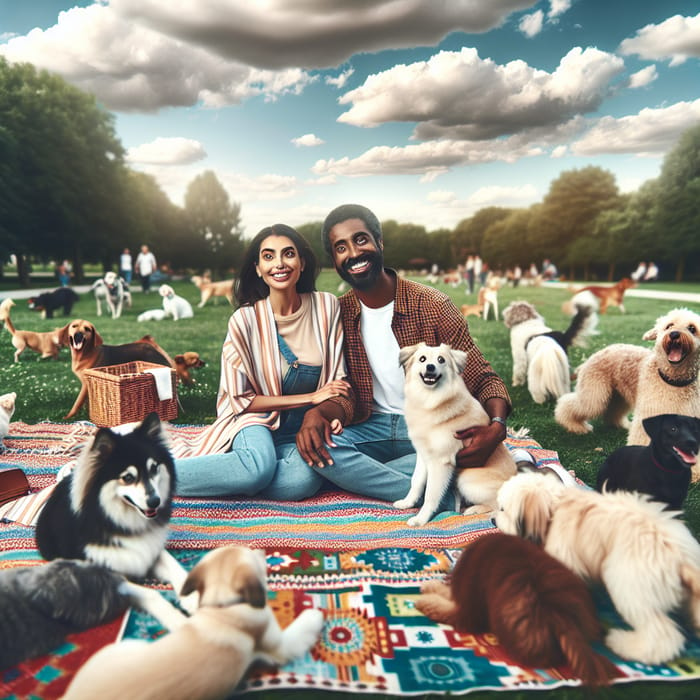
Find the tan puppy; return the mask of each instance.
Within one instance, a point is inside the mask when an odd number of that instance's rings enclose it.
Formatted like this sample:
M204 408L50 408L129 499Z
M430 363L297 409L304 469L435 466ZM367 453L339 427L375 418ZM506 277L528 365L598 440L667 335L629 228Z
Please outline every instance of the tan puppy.
M629 428L627 445L647 445L650 439L642 424L644 418L665 413L684 415L700 418L700 388L698 384L698 373L700 369L700 315L684 308L678 308L657 319L654 327L643 335L643 339L656 341L653 349L620 343L611 345L593 354L578 370L578 377L575 391L561 396L556 404L555 420L567 430L576 433L586 433L593 429L588 420L602 416L612 425ZM634 414L630 424L627 416L630 411ZM695 481L700 475L694 474Z
M462 447L462 442L455 437L455 432L472 426L489 424L489 417L483 407L468 391L461 376L467 361L466 353L444 344L434 347L421 343L401 349L399 359L405 370L405 415L409 436L416 450L416 465L409 492L405 498L395 502L394 506L401 509L413 508L424 494L424 502L418 513L406 522L411 526L424 525L432 518L453 477L457 453ZM501 442L483 467L461 470L457 478L457 489L471 505L464 514L487 513L495 509L498 489L505 481L516 473L516 465L506 446Z
M484 310L483 304L462 304L461 307L461 312L465 319L472 315L474 316L481 317Z
M13 299L7 298L0 305L0 321L4 321L6 327L12 336L12 344L15 348L14 362L19 362L19 358L22 352L28 348L40 354L42 359L50 358L57 359L61 345L66 345L62 341L67 325L62 329L54 329L53 331L39 332L15 329L10 317L10 308L15 305Z
M200 608L176 630L152 643L133 640L109 645L93 656L78 672L64 696L67 700L90 699L112 700L159 698L190 700L223 699L231 695L252 663L259 660L267 663L284 664L308 651L319 637L323 624L323 612L315 609L306 610L282 632L272 611L266 604L266 566L264 554L244 547L226 546L208 553L189 574L182 591L183 595L198 589L200 593Z
M650 501L647 495L630 492L599 493L593 490L566 486L550 476L528 473L518 475L504 484L498 495L498 511L495 518L498 528L507 534L514 534L542 544L547 552L584 579L604 584L618 612L631 629L611 629L605 642L617 655L647 664L666 663L679 655L685 644L684 635L671 614L683 609L687 610L692 627L700 631L700 545L674 511L665 510L666 504Z
M233 280L226 280L213 282L208 277L198 276L194 276L190 279L200 291L201 297L198 307L203 307L211 297L225 297L231 305L233 302Z

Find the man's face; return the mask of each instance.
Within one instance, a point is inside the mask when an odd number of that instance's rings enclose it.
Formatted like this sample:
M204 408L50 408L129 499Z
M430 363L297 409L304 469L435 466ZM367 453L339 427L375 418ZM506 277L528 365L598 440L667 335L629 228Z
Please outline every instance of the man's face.
M334 264L339 276L354 288L363 291L371 289L377 281L383 270L383 248L382 243L378 246L373 236L368 230L364 222L360 219L349 219L333 226L329 233L329 238Z

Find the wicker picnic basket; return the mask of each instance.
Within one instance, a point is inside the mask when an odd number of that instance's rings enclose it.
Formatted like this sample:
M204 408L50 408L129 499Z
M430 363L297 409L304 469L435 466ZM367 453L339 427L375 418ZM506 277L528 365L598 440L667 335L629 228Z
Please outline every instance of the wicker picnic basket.
M176 418L178 413L175 371L171 369L172 399L159 400L155 377L144 370L163 367L160 365L143 361L133 361L127 363L90 369L84 372L85 381L87 382L90 420L99 427L111 427L125 423L143 420L149 413L156 411L162 420L170 420Z

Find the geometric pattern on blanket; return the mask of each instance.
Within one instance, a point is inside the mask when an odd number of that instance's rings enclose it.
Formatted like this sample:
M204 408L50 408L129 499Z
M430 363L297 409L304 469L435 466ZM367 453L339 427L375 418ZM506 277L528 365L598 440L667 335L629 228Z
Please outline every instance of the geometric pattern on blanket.
M305 607L323 608L326 618L321 640L310 653L273 673L260 673L245 679L244 690L298 689L401 694L460 694L489 689L544 689L578 684L565 669L524 669L509 661L493 635L461 635L418 614L412 606L423 581L447 575L462 548L492 528L489 517L441 513L421 529L406 526L407 514L384 502L330 491L296 504L246 499L175 499L168 548L189 570L206 551L225 544L242 544L267 550L269 600L283 627ZM53 484L59 468L75 458L96 428L90 422L67 424L11 424L0 463L23 468L37 500ZM116 636L120 621L76 635L78 652L66 653L66 645L52 654L0 673L0 690L5 697L59 697L81 661ZM617 664L624 680L680 681L700 678L700 641L692 637L682 658L664 667L622 662L601 645L598 649ZM41 558L35 548L34 529L0 513L0 569L41 563ZM132 611L127 613L122 635L128 638L152 639L163 633L157 622L145 614ZM508 435L507 446L529 448L539 466L558 463L558 456L530 439ZM606 599L597 601L600 615L609 625L620 623ZM198 434L201 426L168 426L181 440ZM168 597L172 593L167 587L153 582Z

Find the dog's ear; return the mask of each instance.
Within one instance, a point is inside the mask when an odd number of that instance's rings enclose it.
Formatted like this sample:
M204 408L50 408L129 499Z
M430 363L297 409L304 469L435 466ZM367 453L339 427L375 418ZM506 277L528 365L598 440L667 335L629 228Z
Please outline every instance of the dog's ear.
M643 340L647 340L648 341L652 340L656 340L658 336L658 328L654 327L647 331L646 331L642 337Z
M653 442L659 438L665 418L673 417L668 414L662 414L648 417L642 420L642 424L646 432Z
M186 365L186 363L185 358L183 354L177 354L179 355L175 355L173 359L176 364L179 365Z
M69 332L70 322L62 328L56 329L57 333L57 344L64 346L69 346Z
M454 348L450 348L451 353L456 365L457 370L460 375L466 367L468 354L464 351Z
M93 325L92 329L93 335L93 345L96 347L103 344L103 340L101 336L95 327Z
M162 426L159 416L157 412L152 412L147 415L138 428L139 431L147 437L153 440L160 441L163 439Z
M195 566L188 574L184 583L180 591L180 596L183 597L196 591L200 593L200 597L205 585L205 567Z
M538 545L542 545L545 540L552 514L549 499L544 499L541 494L532 492L527 494L523 500L517 523L516 524L518 535L533 542Z
M407 346L400 348L399 358L399 362L401 366L405 368L406 364L416 351L418 347L418 344L415 345Z

